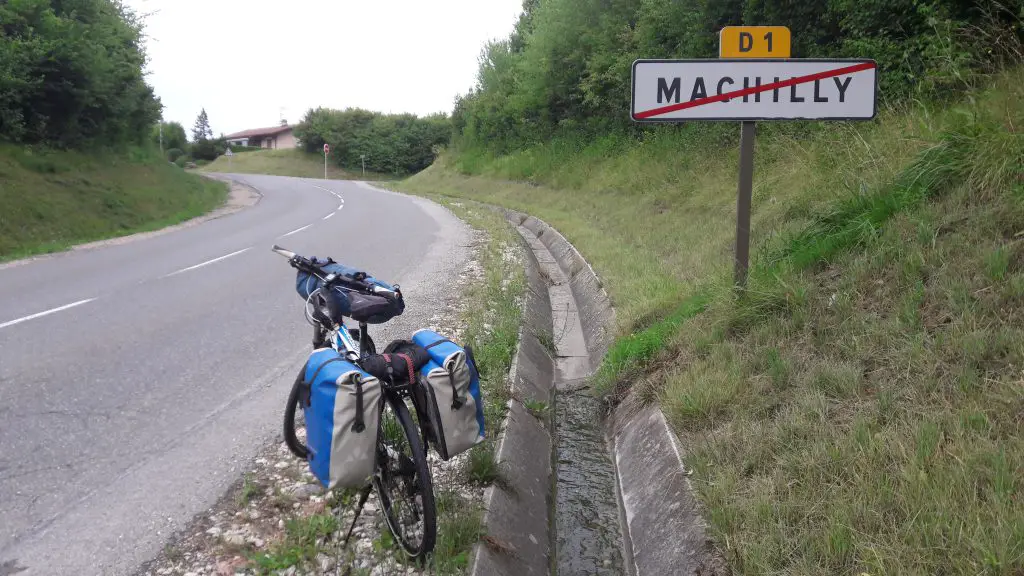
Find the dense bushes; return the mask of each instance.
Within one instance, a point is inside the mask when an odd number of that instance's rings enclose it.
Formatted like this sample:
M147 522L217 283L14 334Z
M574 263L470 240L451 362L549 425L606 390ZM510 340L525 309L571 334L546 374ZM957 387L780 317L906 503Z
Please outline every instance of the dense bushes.
M15 142L47 144L62 147L71 147L94 143L109 145L144 142L160 115L160 104L142 75L145 58L141 44L141 23L132 12L113 0L4 0L0 5L0 138Z
M215 140L207 139L202 139L192 143L191 148L191 156L195 159L213 161L226 150L226 141L222 139Z
M323 143L331 146L330 158L341 167L357 170L362 166L361 156L365 156L366 169L373 172L399 174L416 172L426 167L433 161L437 147L448 143L450 135L450 125L445 115L437 115L420 118L411 114L390 115L358 109L337 110L319 108L308 111L302 121L295 129L295 135L307 152L322 153Z
M233 153L241 153L245 152L258 151L264 149L258 146L248 146L232 145L228 145Z
M525 0L523 14L509 39L488 44L482 52L477 87L456 103L452 119L457 144L465 148L487 149L501 154L547 140L557 132L604 133L629 127L630 65L637 58L716 57L719 31L724 25L787 25L793 33L793 57L869 57L878 60L883 98L890 100L918 96L945 96L969 84L975 73L991 71L1007 59L1019 60L1024 0L1012 0L910 0Z

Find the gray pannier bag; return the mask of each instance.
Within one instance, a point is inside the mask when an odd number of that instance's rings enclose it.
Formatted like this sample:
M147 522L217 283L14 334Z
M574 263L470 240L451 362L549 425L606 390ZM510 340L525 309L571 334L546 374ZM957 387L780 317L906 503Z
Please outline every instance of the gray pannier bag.
M485 437L483 406L478 372L471 351L430 330L420 330L413 335L412 342L426 349L431 358L419 371L422 392L430 425L431 439L439 455L446 460L473 447L483 441Z
M330 489L338 487L359 488L367 485L375 469L377 438L382 399L382 389L380 381L343 358L335 349L325 348L313 352L306 364L301 401L306 422L308 459L311 472L325 486Z

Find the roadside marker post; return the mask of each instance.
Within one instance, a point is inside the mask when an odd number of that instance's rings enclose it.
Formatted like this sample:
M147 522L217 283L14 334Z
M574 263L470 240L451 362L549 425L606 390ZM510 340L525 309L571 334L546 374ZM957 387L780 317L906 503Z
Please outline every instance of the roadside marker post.
M790 37L786 27L726 27L721 33L720 59L680 60L639 59L633 63L631 117L636 122L741 121L734 280L737 287L745 287L749 268L749 245L756 121L775 120L869 120L875 117L877 97L877 68L874 60L849 60L789 59Z
M362 176L365 181L365 154L361 154L360 156L362 163Z
M323 147L324 157L324 179L326 180L328 179L327 166L327 162L330 149L329 144L324 143Z

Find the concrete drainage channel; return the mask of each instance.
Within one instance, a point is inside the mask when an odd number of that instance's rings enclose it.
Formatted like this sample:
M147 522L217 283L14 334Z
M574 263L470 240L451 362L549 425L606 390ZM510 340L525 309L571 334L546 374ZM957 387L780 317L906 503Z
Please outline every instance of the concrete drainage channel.
M727 570L712 547L692 493L682 459L682 449L660 410L630 396L607 418L599 402L590 394L589 381L613 340L614 310L597 276L575 248L561 234L540 220L514 211L504 211L526 243L528 288L519 343L510 375L513 397L496 454L505 476L501 485L490 488L486 495L485 542L477 546L472 571L473 575L598 575L727 574Z

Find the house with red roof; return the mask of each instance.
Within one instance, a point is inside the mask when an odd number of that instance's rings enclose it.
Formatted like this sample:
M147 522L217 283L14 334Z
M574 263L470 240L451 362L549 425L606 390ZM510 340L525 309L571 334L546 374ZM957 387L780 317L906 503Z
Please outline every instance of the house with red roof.
M226 136L227 144L242 146L256 146L269 149L282 149L295 148L297 144L293 131L293 127L282 121L281 125L268 128L259 128L240 131Z

